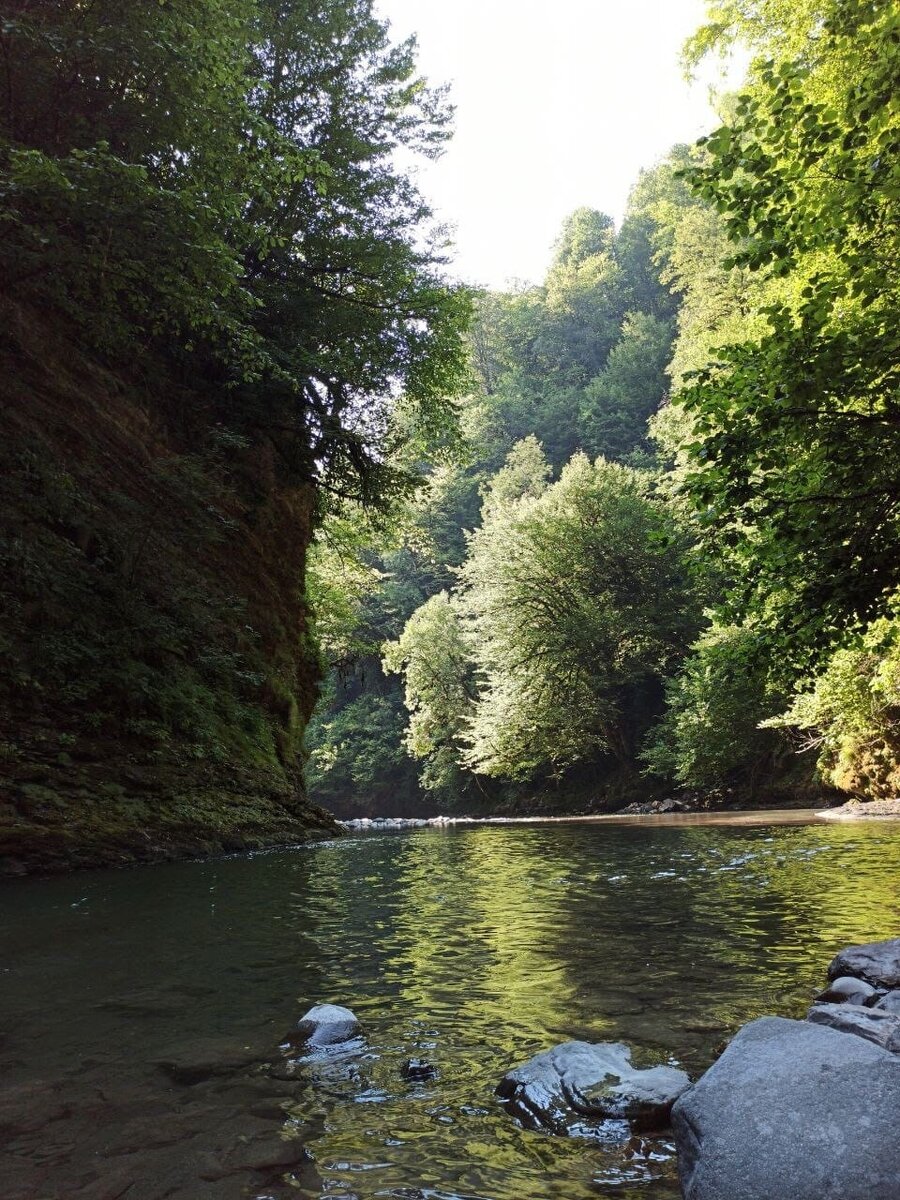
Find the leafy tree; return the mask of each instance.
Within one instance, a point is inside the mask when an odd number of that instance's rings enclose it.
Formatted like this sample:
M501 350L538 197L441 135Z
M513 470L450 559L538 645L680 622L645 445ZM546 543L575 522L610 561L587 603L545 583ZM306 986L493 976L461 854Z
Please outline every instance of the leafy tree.
M667 397L668 381L666 370L671 354L673 335L672 326L649 313L626 313L619 341L612 347L603 370L590 381L584 389L581 410L582 440L589 452L620 460L646 445L648 420L659 410Z
M733 612L756 614L803 663L843 636L847 625L877 616L900 581L900 485L897 435L900 346L894 315L898 301L898 220L900 120L896 83L900 66L900 20L893 5L855 0L834 0L803 8L814 30L798 50L781 5L748 5L758 26L770 9L781 12L782 21L773 36L759 34L764 50L729 122L704 142L708 160L692 168L688 177L701 196L716 205L734 245L733 265L783 281L759 311L766 328L722 349L679 398L694 422L686 484L718 544L726 545L743 580L732 592Z
M773 760L782 748L781 739L771 731L759 728L784 700L771 689L760 635L752 629L714 624L702 633L680 670L666 682L666 712L648 737L644 757L652 773L692 788L714 789L735 783L753 783L771 771Z
M461 627L457 607L446 591L429 598L411 617L398 640L384 646L384 664L387 671L404 674L406 708L410 714L404 744L414 757L426 760L421 780L424 787L458 797L464 793L465 783L459 765L461 740L473 702L472 666L467 645Z
M799 733L801 749L817 751L820 774L832 785L858 795L895 797L900 787L900 623L897 616L897 598L893 598L890 615L876 620L857 638L831 655L809 689L801 690L785 713L766 722L767 726Z
M443 281L440 239L428 232L429 211L407 176L396 167L396 150L437 154L448 133L449 109L441 92L428 88L415 72L413 41L393 47L369 0L165 0L136 0L127 10L109 0L89 4L11 3L0 36L0 178L4 231L0 251L4 280L21 298L55 306L78 324L87 342L120 363L152 355L185 385L204 393L204 417L229 425L253 443L274 446L287 478L369 501L402 488L407 477L386 454L403 425L392 421L399 393L420 429L437 436L454 415L446 400L463 384L468 296Z
M407 717L400 693L397 689L371 690L361 692L342 708L326 707L325 714L312 722L307 734L307 783L313 798L341 817L381 815L387 807L394 816L414 808L419 789L415 765L405 749L403 741Z
M507 778L524 778L609 754L626 761L632 752L634 734L652 710L661 675L693 633L689 599L691 589L679 534L662 505L653 499L647 478L622 466L577 455L564 469L559 481L537 495L526 493L515 499L486 498L484 526L470 537L470 556L460 572L464 588L460 598L480 684L465 760L475 771Z

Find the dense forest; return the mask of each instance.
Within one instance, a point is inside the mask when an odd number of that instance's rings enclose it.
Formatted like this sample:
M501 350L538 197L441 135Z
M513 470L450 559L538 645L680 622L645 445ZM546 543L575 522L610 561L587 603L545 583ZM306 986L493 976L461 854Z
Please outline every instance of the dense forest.
M470 379L459 405L461 442L428 468L415 498L372 521L351 504L329 516L316 537L310 586L330 675L308 737L312 793L344 815L436 811L591 811L679 789L711 803L811 799L832 788L863 797L896 795L900 784L900 651L898 647L900 338L896 329L900 123L900 14L886 2L720 3L686 49L688 66L742 44L753 51L745 86L720 100L725 123L697 145L677 147L636 182L622 225L586 207L566 220L543 285L477 295L469 337Z
M544 283L485 293L451 281L444 236L403 161L439 154L452 129L448 94L418 76L414 41L396 44L369 0L94 0L3 0L0 28L0 302L2 306L0 736L3 848L16 864L108 860L257 844L334 828L304 793L339 815L611 807L678 788L710 799L814 795L826 786L869 798L900 790L900 333L897 329L900 174L900 13L887 0L720 0L685 51L689 67L741 44L753 53L744 87L721 98L722 127L641 174L621 223L585 206L564 222Z

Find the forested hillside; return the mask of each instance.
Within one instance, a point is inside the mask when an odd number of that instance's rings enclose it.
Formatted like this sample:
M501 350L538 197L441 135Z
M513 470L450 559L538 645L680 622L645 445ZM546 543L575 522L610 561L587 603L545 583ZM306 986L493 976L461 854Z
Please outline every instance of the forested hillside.
M6 0L0 23L0 228L2 540L0 544L0 748L2 849L10 869L153 857L291 840L336 828L329 815L307 804L301 778L300 739L315 699L319 665L310 635L303 571L312 530L336 497L377 504L405 491L408 474L386 456L406 432L425 445L454 426L447 404L462 377L467 296L444 282L440 243L430 232L429 210L395 161L397 152L434 154L448 133L446 99L417 78L412 44L393 45L367 1L137 0L133 3Z
M814 797L830 786L862 797L896 795L900 781L900 654L898 650L900 339L896 328L900 123L900 17L892 4L859 0L725 2L687 47L692 63L741 43L753 52L745 87L722 101L724 125L697 145L679 147L637 182L621 227L585 208L567 220L543 285L478 296L469 342L471 379L460 409L463 443L427 470L417 497L368 527L351 504L324 525L314 549L312 571L319 635L332 669L308 739L313 794L343 814L614 805L626 799L686 789L712 801Z
M711 804L819 797L826 786L864 797L896 795L900 782L899 274L900 16L886 0L721 0L686 49L689 65L749 46L751 65L740 93L720 97L722 127L643 171L619 223L586 205L563 223L544 282L489 292L449 282L446 238L417 188L412 162L439 154L451 130L449 96L417 75L414 42L394 43L369 0L138 0L134 3L5 0L0 27L0 492L0 755L3 849L12 869L174 854L292 839L335 826L304 794L339 814L600 809L683 790Z

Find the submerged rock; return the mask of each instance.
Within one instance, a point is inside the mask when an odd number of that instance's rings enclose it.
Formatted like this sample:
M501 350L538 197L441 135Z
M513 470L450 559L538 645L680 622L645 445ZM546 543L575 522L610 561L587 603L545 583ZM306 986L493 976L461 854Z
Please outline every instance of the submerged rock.
M331 1004L320 1004L314 1006L301 1018L291 1036L292 1042L304 1041L311 1047L329 1046L348 1041L360 1033L361 1025L353 1012L348 1008Z
M849 1003L826 1003L813 1005L808 1014L807 1021L826 1026L841 1032L853 1034L866 1039L893 1053L900 1053L900 1016L882 1010Z
M640 1129L665 1128L673 1102L690 1084L686 1072L665 1065L641 1071L630 1063L631 1051L624 1044L571 1041L537 1055L505 1076L496 1090L509 1109L526 1127L544 1129L564 1135L586 1133L583 1117L595 1122L628 1120Z
M835 980L843 976L854 976L878 987L891 988L900 988L900 937L884 941L846 947L833 960L828 969L829 980Z
M430 1063L423 1059L411 1058L405 1062L401 1068L401 1075L406 1079L412 1081L419 1081L432 1079L437 1076L437 1069Z
M900 1141L895 1134L900 1108L900 1058L860 1037L849 1037L825 1026L766 1016L744 1027L713 1066L677 1100L671 1115L678 1149L681 1185L686 1200L897 1200L900 1175Z

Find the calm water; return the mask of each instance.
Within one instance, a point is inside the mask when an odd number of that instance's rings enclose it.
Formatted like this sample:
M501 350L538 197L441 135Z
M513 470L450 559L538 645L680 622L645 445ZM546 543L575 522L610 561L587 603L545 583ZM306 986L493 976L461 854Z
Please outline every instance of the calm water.
M492 1094L504 1071L539 1050L569 1038L627 1041L640 1062L671 1061L699 1074L731 1031L765 1011L802 1017L835 950L850 942L896 936L900 930L900 824L712 825L680 824L479 826L364 835L310 848L246 858L8 883L0 892L2 915L0 1086L0 1194L7 1200L154 1200L421 1197L431 1200L670 1199L678 1195L670 1146L664 1139L623 1150L521 1130ZM308 1005L325 1000L351 1005L365 1025L366 1042L347 1060L291 1065L277 1046ZM399 1070L409 1056L426 1057L440 1072L432 1083L407 1083Z

